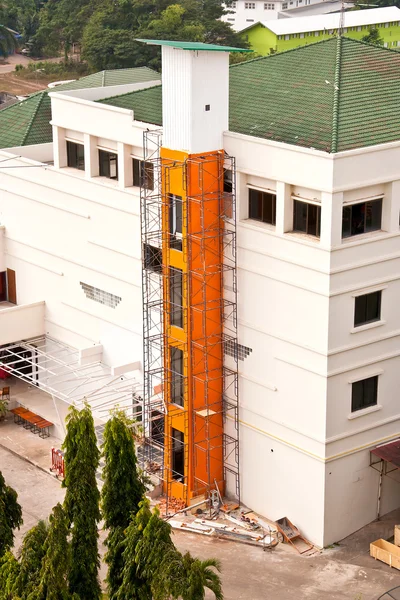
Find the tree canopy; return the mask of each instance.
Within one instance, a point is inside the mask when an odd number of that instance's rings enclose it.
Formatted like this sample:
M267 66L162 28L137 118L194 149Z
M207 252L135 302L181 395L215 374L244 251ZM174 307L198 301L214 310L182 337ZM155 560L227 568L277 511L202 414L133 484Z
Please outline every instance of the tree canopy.
M12 548L14 541L14 530L18 528L23 524L22 511L21 507L18 502L18 496L16 491L9 486L8 487L0 470L0 557L7 551Z

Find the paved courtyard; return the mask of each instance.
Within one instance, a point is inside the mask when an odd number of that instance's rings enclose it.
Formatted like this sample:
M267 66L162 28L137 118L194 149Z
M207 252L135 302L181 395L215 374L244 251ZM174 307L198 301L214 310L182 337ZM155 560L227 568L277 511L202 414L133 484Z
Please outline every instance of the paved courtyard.
M193 554L203 558L214 556L222 561L225 600L320 600L324 599L375 600L385 591L400 584L400 573L370 558L368 554L369 541L382 536L389 537L394 522L400 522L400 511L347 538L339 546L308 558L301 557L293 549L281 544L272 552L233 542L218 540L181 532L175 534L175 542L181 551L189 550ZM24 525L17 534L16 547L21 543L23 534L39 520L50 513L52 506L63 499L64 493L58 480L0 446L0 468L8 484L14 487L18 492L24 515Z

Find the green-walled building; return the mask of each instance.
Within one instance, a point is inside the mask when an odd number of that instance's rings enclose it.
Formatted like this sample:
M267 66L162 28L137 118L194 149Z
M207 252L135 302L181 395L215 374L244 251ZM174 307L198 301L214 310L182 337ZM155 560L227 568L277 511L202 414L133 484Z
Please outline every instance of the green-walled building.
M283 51L327 39L336 35L340 24L340 12L306 17L283 18L255 23L241 32L243 38L247 40L254 51L262 55ZM400 9L396 7L387 7L364 10L355 10L344 13L344 21L343 34L351 38L360 39L367 34L371 28L377 28L386 48L392 48L400 46Z

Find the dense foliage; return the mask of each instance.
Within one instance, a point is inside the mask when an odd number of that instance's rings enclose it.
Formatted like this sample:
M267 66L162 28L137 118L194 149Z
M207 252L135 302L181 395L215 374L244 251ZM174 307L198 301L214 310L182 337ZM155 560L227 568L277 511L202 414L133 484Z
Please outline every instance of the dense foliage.
M98 523L100 519L100 498L96 478L100 452L97 446L94 423L90 408L86 404L81 411L71 406L67 419L67 435L64 443L66 476L64 482L66 489L64 505L56 504L49 518L49 524L41 521L25 535L18 559L10 552L13 542L13 529L22 523L16 492L7 487L0 472L0 540L2 547L0 558L0 600L100 600L101 592L98 577L99 560L98 547ZM107 532L106 552L108 594L111 600L204 600L207 588L212 592L216 600L223 600L218 560L199 561L188 553L182 555L173 544L171 525L161 518L158 509L151 510L137 465L132 426L122 413L116 412L107 423L104 432L103 457L105 466L103 472L104 483L101 498L101 504L104 528ZM12 510L5 512L5 506Z
M99 464L100 454L97 444L92 413L88 405L80 411L71 405L67 418L67 433L63 446L65 453L65 479L63 483L67 489L64 504L67 520L72 529L71 536L71 566L69 574L69 590L71 594L75 593L81 598L87 600L99 600L101 596L100 584L98 578L100 563L98 548L98 530L97 526L100 519L100 511L99 506L100 496L97 485L96 472Z
M14 541L14 530L18 528L19 529L23 522L22 515L22 509L18 502L18 495L14 489L6 485L3 475L0 470L0 559L4 553L12 548Z
M32 52L38 56L55 56L63 52L66 58L74 46L81 47L82 56L93 70L121 68L147 65L160 68L160 50L154 47L147 47L137 42L137 38L145 38L187 40L238 46L247 46L240 36L232 30L229 24L220 21L220 17L226 12L221 0L176 0L175 5L166 0L46 0L7 0L2 11L0 1L0 22L22 33Z
M110 600L114 599L122 581L124 538L124 533L129 524L131 519L136 513L145 492L145 488L139 476L133 435L131 425L122 412L116 412L106 424L104 432L103 455L105 465L103 471L103 479L104 483L101 496L102 514L104 521L104 528L109 531L105 542L107 549L105 560L108 566L108 576L107 580Z

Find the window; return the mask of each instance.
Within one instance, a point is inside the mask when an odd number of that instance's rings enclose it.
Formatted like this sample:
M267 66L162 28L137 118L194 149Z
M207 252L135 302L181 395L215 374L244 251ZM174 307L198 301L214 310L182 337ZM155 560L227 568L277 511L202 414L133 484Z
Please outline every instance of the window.
M184 403L184 390L183 367L183 352L180 348L170 347L170 357L171 379L171 387L170 391L171 395L171 403L178 405L183 407Z
M288 6L287 2L283 3L282 4L282 9L284 10L288 8Z
M275 4L273 3L264 3L264 9L267 10L275 10Z
M317 37L321 34L319 33L321 32L317 31L314 33L315 37Z
M114 179L118 180L118 158L117 154L101 150L99 150L99 170L100 176L106 177L110 179Z
M6 271L2 272L0 272L0 302L8 301L7 300L7 286Z
M174 268L170 267L169 271L170 281L169 279L170 287L170 324L178 327L183 328L183 274L181 269Z
M172 428L172 478L177 481L184 481L184 454L185 450L184 445L184 433L176 429Z
M284 38L285 40L289 40L290 38L290 34L289 36L288 34L284 36Z
M274 225L276 224L276 195L273 193L260 191L253 189L249 189L249 219L256 220Z
M371 406L377 405L378 376L376 376L352 383L352 404L351 408L352 412L358 411Z
M233 185L232 172L231 170L225 169L224 172L224 181L223 179L224 191L226 193L232 193L233 189Z
M133 185L137 187L142 187L149 190L154 190L154 166L152 163L143 161L138 159L133 159Z
M355 304L354 325L355 327L381 320L381 298L382 292L378 291L368 294L355 297Z
M300 33L300 38L304 38L304 33Z
M294 200L294 213L293 230L317 237L320 237L321 206Z
M255 9L255 2L245 2L245 9Z
M342 237L345 238L381 229L382 203L382 199L358 203L343 207L342 226Z
M361 26L357 26L357 31L360 32L361 30Z
M80 170L84 171L85 169L84 152L84 148L83 144L78 144L73 142L67 141L67 163L68 167L71 167Z
M144 258L144 262L145 268L155 272L162 272L162 250L159 248L148 244L144 244L143 247Z
M170 243L170 247L182 251L182 197L172 194L168 194L169 208L169 223Z

